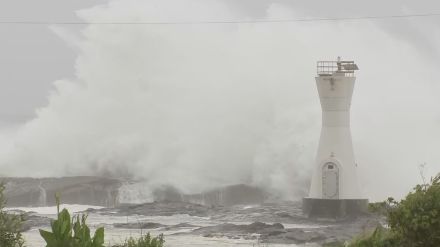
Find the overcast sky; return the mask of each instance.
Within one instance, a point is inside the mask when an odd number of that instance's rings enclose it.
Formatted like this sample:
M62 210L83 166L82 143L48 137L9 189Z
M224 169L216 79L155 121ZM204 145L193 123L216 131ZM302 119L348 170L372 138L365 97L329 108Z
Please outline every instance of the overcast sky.
M41 107L47 104L47 97L54 81L58 79L72 76L74 63L76 55L47 25L30 26L26 25L0 25L0 64L1 68L0 79L0 120L7 122L22 122L33 117L36 108ZM105 1L91 0L59 1L53 0L34 1L20 0L14 1L0 0L0 19L6 21L78 21L75 11Z
M1 68L0 79L0 120L7 122L21 122L34 116L35 108L41 107L47 104L47 96L55 80L72 76L74 72L75 51L69 47L46 25L0 25L0 64ZM271 0L223 0L231 5L241 9L252 18L264 18L268 6L273 3L281 3L292 8L302 17L338 17L395 15L411 13L435 13L440 11L440 4L437 0L417 1L406 0L372 1L361 1L341 0L337 1ZM106 2L106 0L80 0L70 1L48 0L33 1L23 0L0 0L0 19L7 21L37 21L60 22L79 21L75 11ZM432 28L440 26L440 19L435 17L412 19L418 25L405 25L405 20L379 20L373 21L387 32L409 42L426 55L428 59L438 59L439 53L439 47L435 39L432 39ZM74 30L81 27L68 27Z

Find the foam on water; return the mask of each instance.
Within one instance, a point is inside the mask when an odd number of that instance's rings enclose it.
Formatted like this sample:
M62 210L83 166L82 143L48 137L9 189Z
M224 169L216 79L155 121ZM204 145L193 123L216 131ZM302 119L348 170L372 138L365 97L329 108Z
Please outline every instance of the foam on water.
M108 216L93 214L91 214L88 219L89 225L91 227L91 231L94 232L96 228L105 224L105 238L107 244L114 244L123 242L128 237L137 237L144 233L149 232L154 236L164 233L167 247L212 246L226 247L229 246L259 246L258 240L235 239L231 239L224 237L209 238L196 235L175 235L173 234L188 232L195 228L186 228L178 230L167 230L163 228L145 230L135 229L114 228L111 224L116 223L146 221L172 225L184 222L192 223L201 226L213 225L216 222L210 222L208 218L196 217L185 215L141 217L131 216L127 217L119 216ZM34 228L29 231L25 232L24 235L28 247L39 247L44 246L45 242L40 236L37 228ZM294 247L298 245L280 245L272 244L269 246L290 246ZM46 226L44 229L49 230Z
M107 244L114 244L122 242L128 237L132 236L136 237L148 231L154 236L164 233L168 247L205 246L217 246L221 247L232 246L264 246L264 244L259 245L258 240L236 239L231 239L224 237L209 238L196 235L175 234L178 233L185 233L202 226L209 226L226 223L220 220L213 220L208 217L191 216L186 214L178 214L170 216L153 216L131 215L127 216L113 215L104 215L90 212L87 221L93 233L97 227L105 226L105 238ZM149 230L116 228L112 225L115 223L135 223L138 222L151 222L158 223L170 226L182 223L187 223L198 227L186 227L175 230L170 230L166 228L148 229ZM29 212L33 212L39 215L54 218L56 214L56 207L23 207L19 208L8 208L9 211L18 210ZM23 234L26 240L27 246L32 247L39 247L45 245L44 241L39 234L38 228L33 228ZM99 209L103 207L87 205L73 205L63 204L59 208L66 208L72 213L79 213L90 208ZM301 227L305 225L288 224L284 225L290 228ZM253 222L229 222L227 223L240 224L249 224ZM285 246L298 246L296 245L281 245L271 244L270 247ZM43 227L43 229L49 230L49 226Z
M158 223L166 225L175 225L181 223L187 223L199 226L207 226L214 225L220 222L211 221L208 217L204 217L190 216L185 214L181 214L169 216L144 216L140 215L118 216L114 216L95 214L90 214L88 217L88 222L93 225L98 225L103 223L107 224L122 223L128 223L147 222Z
M188 235L169 235L165 232L166 247L183 247L206 246L226 247L239 246L266 246L263 244L259 245L258 240L233 239L223 238L208 238L200 236ZM140 230L105 228L106 243L113 244L119 243L123 242L126 238L131 236L136 237L141 234ZM28 247L39 247L44 246L45 243L41 237L40 237L37 228L27 232L24 235L27 241ZM295 247L299 245L293 245L270 244L271 247L277 247L286 246ZM154 230L149 232L154 236L162 233ZM308 244L303 246L309 246ZM92 233L94 230L92 228Z
M10 207L5 209L8 211L19 211L30 212L34 212L39 215L43 215L47 216L56 215L57 211L57 207L55 206L48 206L44 207ZM81 212L86 210L90 208L97 209L101 209L104 207L98 206L88 205L68 204L61 204L60 207L60 211L64 208L68 209L69 212L74 213Z

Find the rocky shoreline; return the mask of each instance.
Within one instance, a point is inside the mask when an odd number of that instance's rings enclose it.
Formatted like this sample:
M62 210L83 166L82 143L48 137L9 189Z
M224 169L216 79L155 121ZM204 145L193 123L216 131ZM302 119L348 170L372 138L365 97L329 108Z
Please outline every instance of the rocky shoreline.
M89 210L88 213L97 213L105 215L112 215L123 216L132 215L155 216L188 215L202 217L208 217L214 224L207 226L194 225L183 222L177 225L166 225L159 222L137 222L112 225L118 228L139 229L171 230L186 229L188 231L173 233L183 235L196 235L211 238L250 239L269 244L295 244L314 243L319 246L325 243L344 242L366 231L371 230L384 223L384 219L378 215L366 214L361 216L341 219L310 219L301 214L301 204L297 202L291 202L271 203L249 206L205 206L198 204L179 202L156 202L136 205L126 205L121 207L109 209Z
M38 202L47 205L54 205L53 199L49 200L44 193L54 193L61 190L63 203L95 205L108 205L101 209L88 209L84 213L110 219L142 216L143 221L110 223L110 227L117 229L132 229L153 230L157 232L165 232L169 235L194 235L209 238L221 238L255 240L260 243L275 244L298 244L311 243L319 246L325 243L342 242L349 240L362 233L373 229L379 225L384 224L383 218L372 214L366 214L356 217L337 219L311 219L302 214L302 202L287 202L271 200L267 193L260 189L245 185L233 185L196 195L185 195L170 187L165 187L156 191L154 195L155 202L136 204L126 204L116 203L120 187L124 182L120 180L106 179L95 177L76 177L68 179L60 178L34 179L28 178L11 178L6 180L8 201L14 205L27 206L41 206ZM24 231L37 228L50 226L50 218L34 213L25 213ZM203 218L203 225L196 222L186 222L184 217L179 219L178 215ZM174 219L173 223L161 222L160 217L169 217ZM248 195L242 198L241 194Z

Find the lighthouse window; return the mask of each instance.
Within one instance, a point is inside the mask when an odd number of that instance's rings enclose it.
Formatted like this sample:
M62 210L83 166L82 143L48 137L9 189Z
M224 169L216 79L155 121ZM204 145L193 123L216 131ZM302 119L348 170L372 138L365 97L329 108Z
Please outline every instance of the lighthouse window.
M335 167L332 165L328 165L328 169L333 169Z

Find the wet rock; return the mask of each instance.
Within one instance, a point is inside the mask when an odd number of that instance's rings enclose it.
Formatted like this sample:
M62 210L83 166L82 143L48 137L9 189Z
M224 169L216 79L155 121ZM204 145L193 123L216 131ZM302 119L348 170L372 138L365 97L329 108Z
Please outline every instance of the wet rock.
M203 227L193 230L191 234L198 234L207 237L221 237L234 238L238 237L246 239L257 239L263 243L274 244L309 244L313 243L319 246L328 242L344 242L364 232L375 228L380 222L379 217L371 215L367 217L347 219L340 221L332 221L330 225L328 221L317 222L316 219L302 222L305 226L296 228L285 228L281 223L269 224L261 222L257 222L247 225L225 223L213 226Z
M97 212L108 213L108 214L112 213L118 215L131 215L135 214L149 216L169 216L179 214L187 214L191 216L207 216L211 210L211 208L202 205L183 202L170 202L166 201L164 202L159 202L147 203L136 205L129 205L123 206L115 209L107 210L97 210Z
M283 230L284 228L285 227L281 224L280 223L268 224L260 222L255 222L249 225L248 225L246 229L250 232L257 233L271 232L275 230Z
M293 240L297 243L316 242L325 239L325 234L315 231L306 231L302 229L292 229L283 234L282 238L286 238L292 240Z
M292 217L289 213L285 212L276 212L275 215L282 218L290 218Z
M171 227L178 228L187 228L196 227L196 226L191 224L185 223L181 223L177 224Z
M96 213L106 213L110 215L128 215L137 214L149 216L160 215L170 216L177 214L186 214L194 216L201 216L209 222L225 222L225 223L212 226L200 227L189 232L181 232L175 234L195 234L208 237L224 237L231 238L256 239L265 243L294 244L312 243L321 244L331 241L342 242L349 240L365 231L372 229L381 223L381 218L373 215L366 215L361 217L332 220L324 219L310 219L302 215L301 204L297 202L267 203L261 205L243 206L238 205L234 206L204 206L199 204L195 204L182 202L165 202L167 201L133 205L127 205L114 209L97 210ZM286 224L296 224L296 228L285 228ZM177 226L166 226L162 229L178 229ZM255 222L251 224L229 223L229 222ZM269 224L263 222L279 222L281 223ZM193 228L197 226L187 225L187 228Z
M268 224L260 222L255 222L248 225L240 225L228 223L212 226L203 227L193 230L194 234L206 235L218 233L224 233L245 234L250 234L254 233L261 234L269 234L275 232L283 232L284 228L282 224L277 223L273 224Z
M194 228L199 227L194 225L186 223L181 223L174 225L166 225L154 222L132 222L130 223L115 223L112 225L116 228L135 229L154 229L163 228L164 231L174 230L178 229L187 228Z
M174 225L165 227L164 230L168 230L166 231L179 229L186 228L194 228L198 227L198 226L186 223L181 223Z
M141 222L139 223L115 223L112 225L116 228L136 229L155 229L164 227L167 226L159 223L149 222Z
M21 228L23 232L28 231L32 228L37 228L50 226L50 222L53 220L50 218L41 216L30 214L24 214L23 217L24 217L24 221Z

